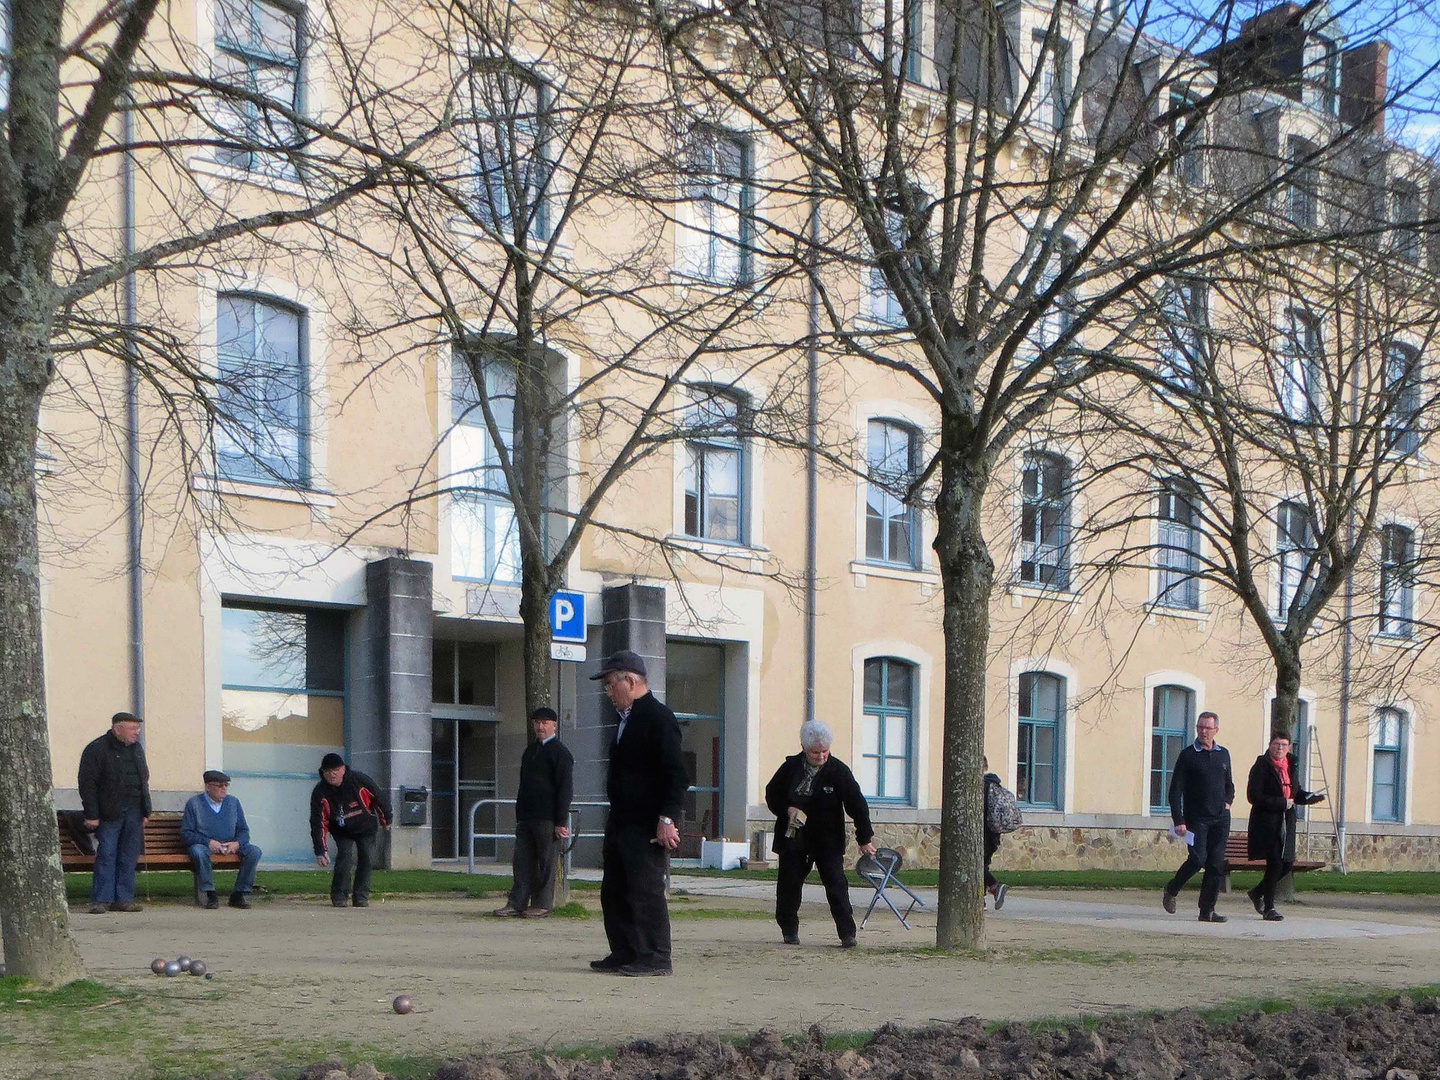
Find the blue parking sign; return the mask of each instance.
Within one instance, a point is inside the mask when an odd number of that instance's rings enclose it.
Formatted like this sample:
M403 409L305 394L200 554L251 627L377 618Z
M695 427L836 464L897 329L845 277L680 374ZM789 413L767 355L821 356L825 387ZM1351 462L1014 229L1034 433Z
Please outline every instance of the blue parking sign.
M553 641L585 644L587 637L586 597L583 592L559 591L552 595L549 604L549 617Z

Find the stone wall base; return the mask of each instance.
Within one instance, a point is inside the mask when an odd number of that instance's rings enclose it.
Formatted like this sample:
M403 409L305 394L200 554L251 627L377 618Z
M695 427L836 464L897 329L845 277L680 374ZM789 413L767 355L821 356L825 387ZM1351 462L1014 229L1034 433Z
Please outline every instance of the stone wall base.
M1026 826L1004 837L991 865L995 871L1106 870L1173 870L1185 860L1181 844L1168 835L1168 824L1162 828L1123 828ZM1440 871L1440 835L1347 834L1347 866L1352 871ZM900 851L907 867L936 868L939 861L939 830L937 825L883 823L875 825L875 844ZM1296 852L1302 860L1334 862L1334 845L1332 839L1318 831L1307 837L1302 831ZM859 854L852 839L845 859L852 866ZM755 830L774 824L754 822Z

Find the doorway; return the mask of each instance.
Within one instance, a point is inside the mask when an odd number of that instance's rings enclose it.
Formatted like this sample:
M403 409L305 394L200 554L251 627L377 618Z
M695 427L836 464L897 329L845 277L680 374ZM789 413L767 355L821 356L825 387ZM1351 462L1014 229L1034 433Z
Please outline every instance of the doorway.
M498 797L496 680L497 648L491 643L435 640L433 645L432 690L431 802L432 812L432 858L449 860L468 857L470 813L477 801ZM498 818L495 806L482 807L476 817L476 830L482 833L496 833ZM495 857L496 841L477 842L476 856Z

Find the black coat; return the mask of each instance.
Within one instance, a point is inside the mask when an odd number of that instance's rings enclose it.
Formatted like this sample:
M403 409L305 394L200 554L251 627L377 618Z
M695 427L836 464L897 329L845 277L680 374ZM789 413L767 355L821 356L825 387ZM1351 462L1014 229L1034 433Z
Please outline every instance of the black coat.
M363 773L348 766L339 786L330 785L322 778L312 789L310 813L310 829L314 851L317 857L327 853L327 838L330 833L356 840L373 835L390 820L390 806L375 781Z
M517 821L547 821L556 825L567 825L573 794L573 755L556 736L544 743L531 739L522 755L515 813Z
M139 742L127 746L108 732L91 742L84 748L79 763L78 784L85 820L112 821L121 818L125 796L124 774L121 757L133 753L141 782L143 817L151 815L151 798L148 784L149 773L143 747Z
M648 691L633 702L622 736L611 747L607 786L610 826L642 825L653 832L661 815L678 821L689 782L681 749L681 731L674 713Z
M847 811L854 822L857 843L863 845L871 841L874 835L865 798L848 765L832 755L820 769L813 782L811 794L803 804L794 802L791 793L804 771L805 757L803 752L786 758L767 785L765 793L766 804L777 817L772 848L780 854L802 838L805 850L812 854L843 854L845 847L844 816ZM785 835L789 822L788 807L798 805L807 815L806 823L792 840Z
M1296 754L1288 754L1292 799L1295 805L1287 808L1279 775L1267 753L1259 756L1251 768L1247 784L1247 798L1252 807L1249 819L1247 837L1247 858L1254 859L1295 861L1296 806L1320 801L1320 797L1299 787L1295 780L1298 768Z

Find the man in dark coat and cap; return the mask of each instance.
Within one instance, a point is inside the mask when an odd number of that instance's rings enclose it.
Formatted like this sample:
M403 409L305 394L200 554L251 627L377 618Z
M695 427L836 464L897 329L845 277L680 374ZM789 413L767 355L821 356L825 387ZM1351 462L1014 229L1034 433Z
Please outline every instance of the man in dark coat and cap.
M1277 730L1272 736L1267 753L1260 755L1250 770L1247 786L1247 797L1252 806L1247 833L1247 857L1253 860L1265 860L1266 870L1261 883L1247 893L1257 911L1267 921L1283 921L1283 916L1273 907L1277 883L1292 870L1296 855L1295 830L1297 816L1296 807L1321 802L1325 795L1305 791L1297 782L1298 759L1290 751L1291 743L1288 734Z
M89 743L82 752L77 775L85 828L95 834L95 852L89 913L98 914L108 911L137 912L143 909L134 899L135 868L144 848L144 827L151 813L148 764L139 737L142 718L124 711L113 714L110 731Z

